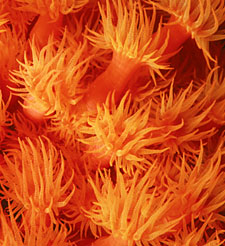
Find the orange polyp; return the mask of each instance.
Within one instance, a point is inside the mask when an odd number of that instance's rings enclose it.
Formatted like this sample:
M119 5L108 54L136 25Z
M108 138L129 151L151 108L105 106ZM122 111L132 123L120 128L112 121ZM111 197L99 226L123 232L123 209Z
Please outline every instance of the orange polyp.
M47 15L40 15L32 30L31 31L30 36L31 40L34 36L37 45L41 48L48 44L48 39L51 34L55 35L54 36L54 39L58 39L60 35L60 30L63 24L63 15L59 13L59 17L55 20L53 20ZM36 122L40 122L44 120L44 115L46 111L38 102L32 102L32 108L29 104L29 100L34 101L35 99L31 97L33 96L28 96L28 101L24 100L24 112L27 117L32 120Z
M104 103L107 97L108 93L115 92L115 101L118 102L121 98L121 96L130 81L140 67L141 62L139 62L137 58L129 57L129 54L124 55L123 53L116 52L114 51L112 60L110 64L104 72L94 80L94 81L90 86L86 94L85 101L88 110L95 111L97 104ZM157 49L161 48L165 42L167 38L168 32L169 32L168 44L162 55L168 55L174 53L179 50L179 49L186 40L191 37L191 33L187 31L187 29L179 23L177 21L175 16L171 16L168 23L163 27L161 31ZM157 37L157 33L153 34L153 40Z
M88 89L88 90L84 99L86 104L87 109L91 111L96 111L97 104L105 103L107 96L111 92L115 92L115 101L118 102L121 98L122 94L124 91L127 85L137 71L140 65L136 60L115 52L114 51L112 60L110 64L104 72L99 76L95 79Z
M60 35L60 30L63 24L63 15L61 14L59 14L59 16L56 20L52 20L48 15L40 15L32 30L31 31L30 36L31 40L34 36L36 40L36 41L40 46L41 47L45 46L48 42L49 35L52 34L53 34L55 39L58 39Z

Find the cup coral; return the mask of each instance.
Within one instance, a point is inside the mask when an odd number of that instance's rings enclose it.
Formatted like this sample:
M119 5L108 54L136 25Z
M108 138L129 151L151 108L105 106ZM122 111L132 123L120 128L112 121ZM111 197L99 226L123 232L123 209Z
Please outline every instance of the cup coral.
M221 246L225 244L225 58L225 0L30 0L0 0L0 214L0 245L25 246L187 246Z

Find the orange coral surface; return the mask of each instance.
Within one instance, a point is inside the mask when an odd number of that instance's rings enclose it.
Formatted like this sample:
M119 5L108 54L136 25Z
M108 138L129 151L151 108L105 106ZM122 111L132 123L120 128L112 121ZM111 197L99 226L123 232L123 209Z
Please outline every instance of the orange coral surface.
M0 246L183 246L225 246L225 0L31 0L0 0L0 209Z

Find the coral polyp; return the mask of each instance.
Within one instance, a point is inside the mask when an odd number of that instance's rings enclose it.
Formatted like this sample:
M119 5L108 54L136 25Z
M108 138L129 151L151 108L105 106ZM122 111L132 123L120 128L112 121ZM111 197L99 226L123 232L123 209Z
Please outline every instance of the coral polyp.
M0 245L25 246L178 246L217 246L225 244L225 43L225 0L219 0L30 0L0 0L0 210Z

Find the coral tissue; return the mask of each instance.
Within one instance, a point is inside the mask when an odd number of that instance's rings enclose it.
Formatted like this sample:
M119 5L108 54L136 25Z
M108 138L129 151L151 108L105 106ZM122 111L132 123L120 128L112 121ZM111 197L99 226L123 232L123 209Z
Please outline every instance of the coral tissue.
M225 0L18 0L0 0L0 217L0 246L175 246L225 246Z

